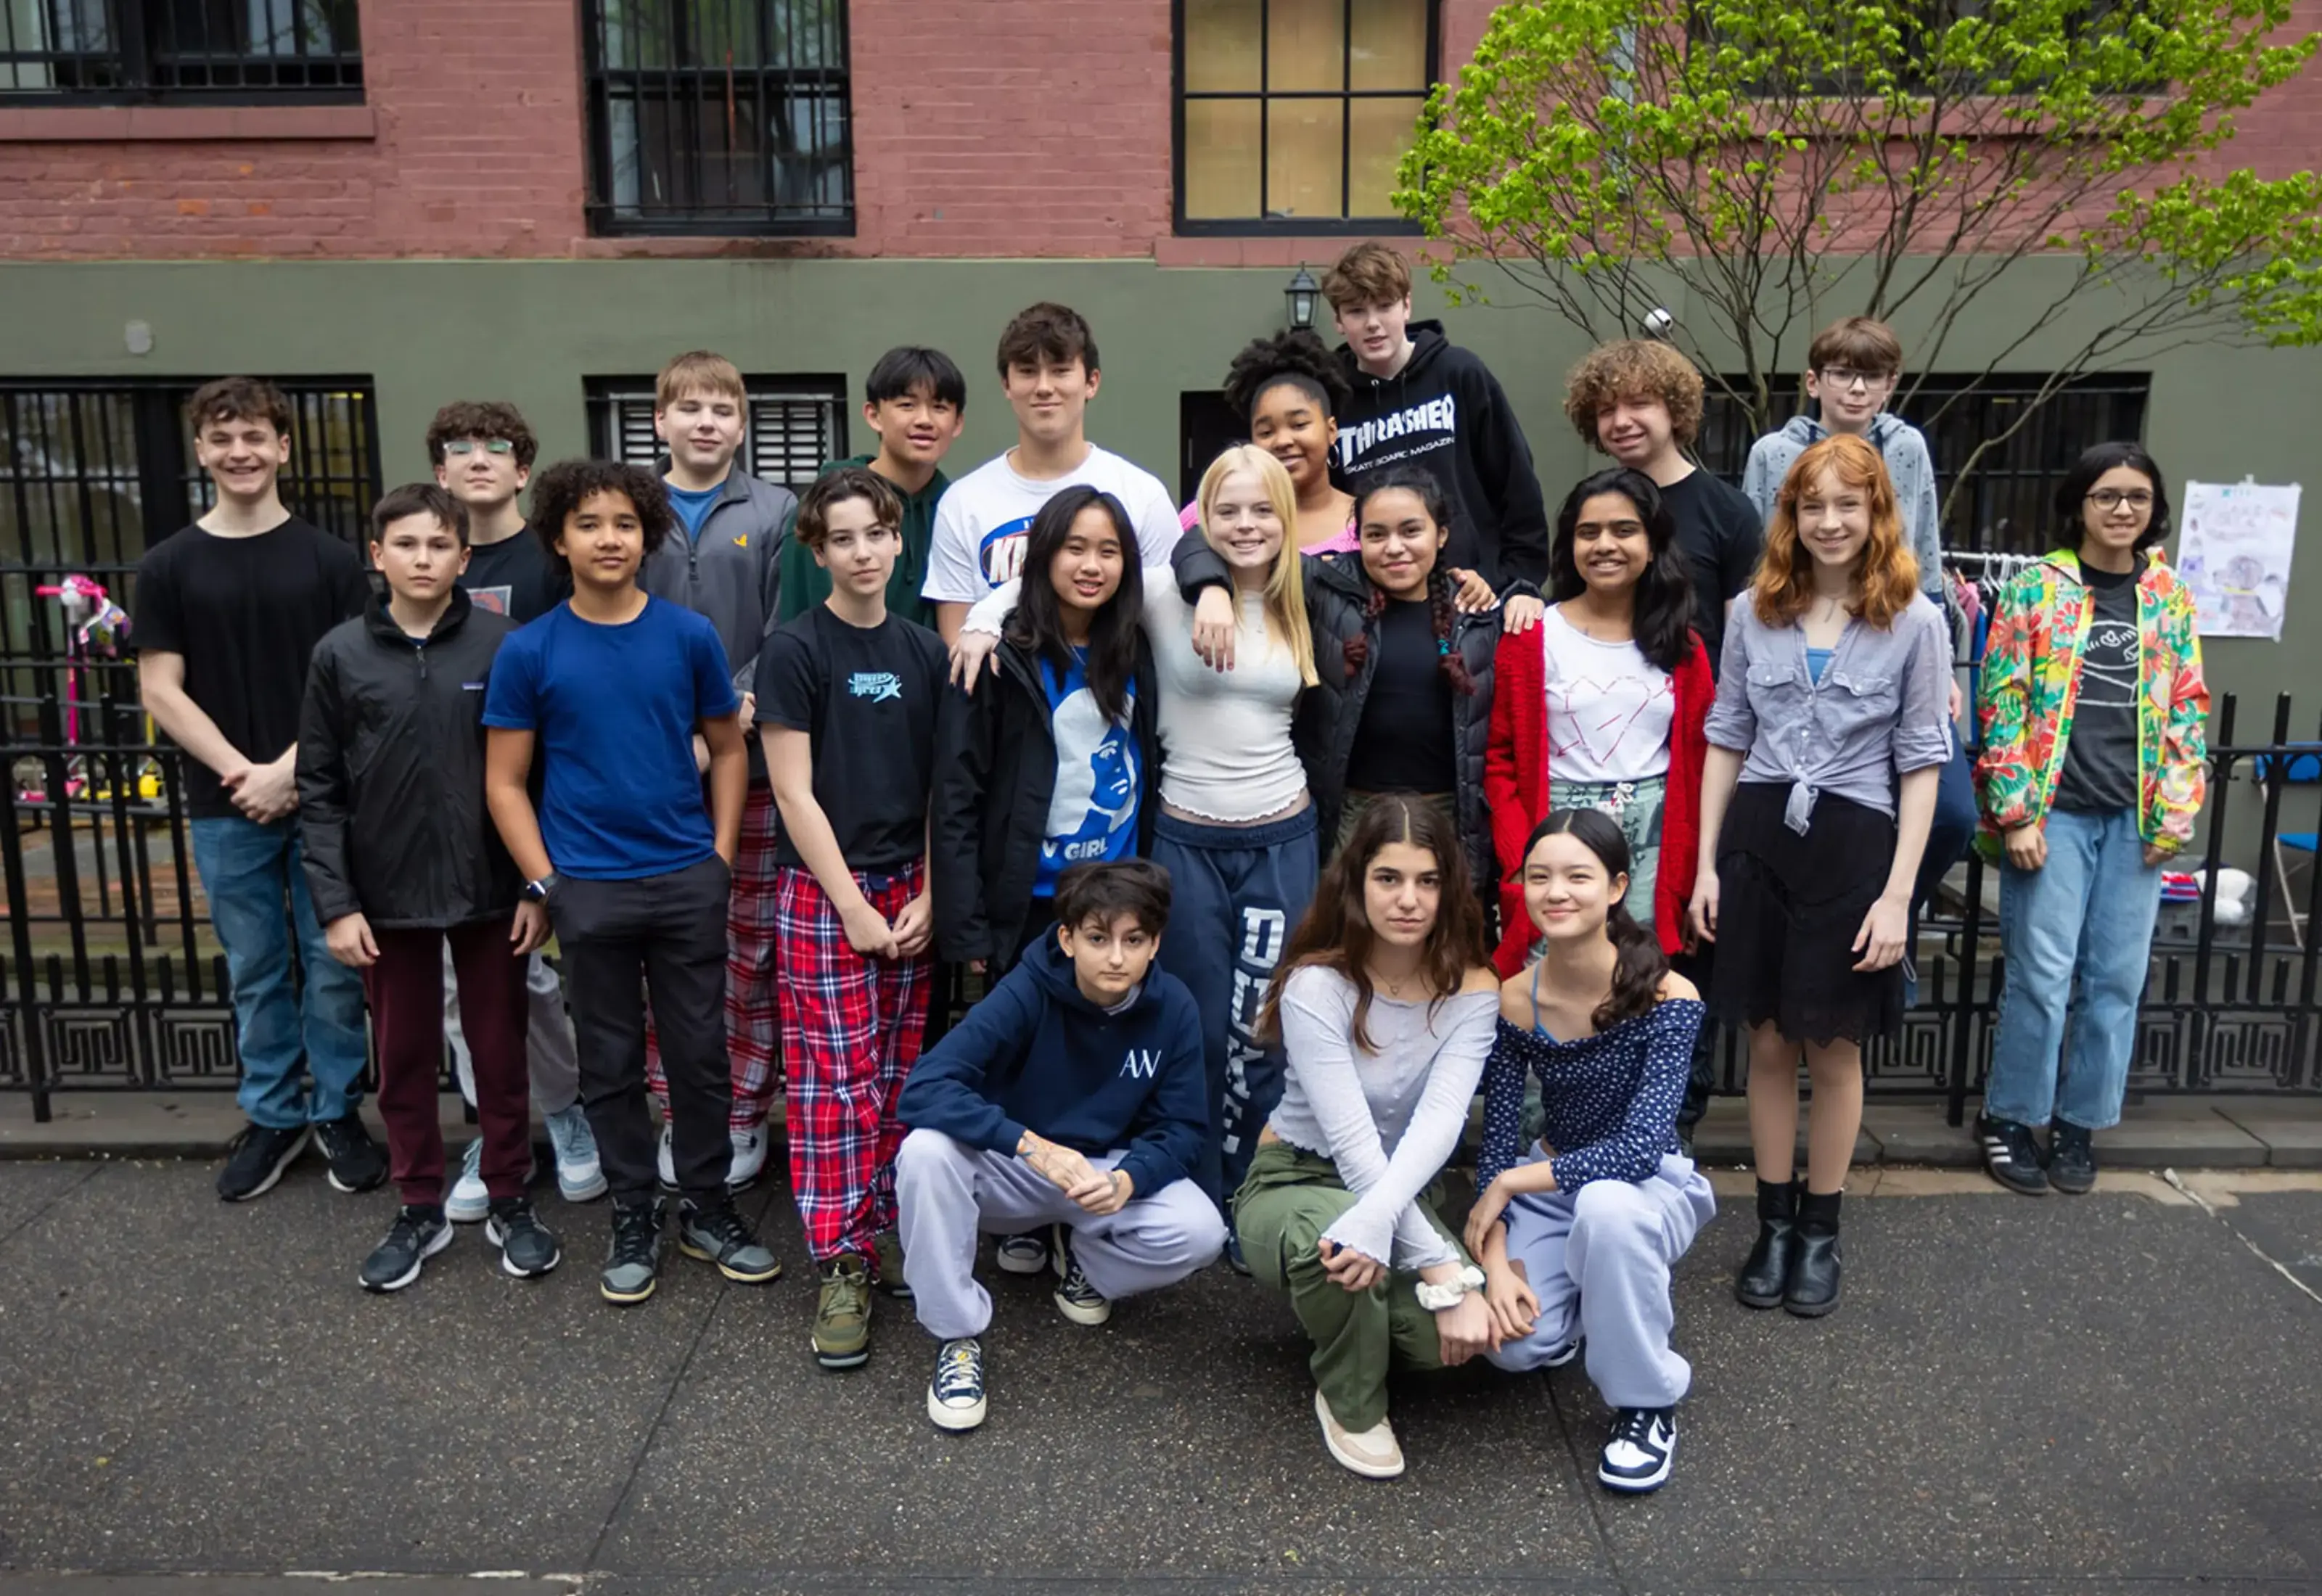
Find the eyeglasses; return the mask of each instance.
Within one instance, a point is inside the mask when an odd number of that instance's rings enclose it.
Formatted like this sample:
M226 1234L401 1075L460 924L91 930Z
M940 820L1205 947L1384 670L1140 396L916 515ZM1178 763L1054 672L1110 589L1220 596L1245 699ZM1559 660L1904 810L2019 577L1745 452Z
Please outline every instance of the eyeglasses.
M2149 510L2154 503L2153 492L2144 489L2097 488L2087 495L2087 501L2107 513L2125 505L2138 511Z
M1892 379L1887 371L1864 369L1843 366L1820 368L1819 376L1824 383L1841 389L1848 389L1859 385L1867 389L1878 388Z
M482 439L467 439L447 441L443 446L447 456L465 457L480 448L491 456L501 457L512 455L514 446L511 441L500 438Z

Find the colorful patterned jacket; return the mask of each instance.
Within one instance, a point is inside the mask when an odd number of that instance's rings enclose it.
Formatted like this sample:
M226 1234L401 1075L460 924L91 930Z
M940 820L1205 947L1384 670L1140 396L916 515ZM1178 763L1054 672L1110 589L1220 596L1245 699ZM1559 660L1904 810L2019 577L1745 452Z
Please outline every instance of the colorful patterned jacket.
M2081 579L2078 553L2061 550L2019 573L2004 588L1994 608L1981 673L1978 711L1983 745L1975 771L1986 854L1996 854L1998 833L2022 825L2045 822L2061 770L2080 687L2083 651L2094 611L2094 597ZM2192 597L2155 547L2136 585L2140 657L2138 707L2139 833L2147 843L2174 852L2189 843L2207 791L2206 725L2209 709Z

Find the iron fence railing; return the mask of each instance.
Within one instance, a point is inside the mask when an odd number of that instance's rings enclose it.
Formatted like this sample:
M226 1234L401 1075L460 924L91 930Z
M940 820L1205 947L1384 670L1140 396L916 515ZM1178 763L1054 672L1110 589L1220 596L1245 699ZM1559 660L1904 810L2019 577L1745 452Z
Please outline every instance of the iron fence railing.
M80 104L132 104L146 101L178 104L360 103L363 81L356 0L6 0L0 4L0 97Z
M0 955L0 1093L25 1094L41 1119L57 1092L232 1089L237 1066L227 976L193 867L178 752L156 743L135 698L133 666L100 660L46 665L18 664L5 729L6 780L0 784L0 878L8 903L8 939ZM2322 872L2311 868L2322 734L2293 740L2290 698L2279 698L2267 737L2239 741L2237 702L2227 695L2215 716L2214 778L2202 842L2187 870L2200 872L2199 893L2163 908L2142 1008L2130 1089L2137 1093L2322 1091ZM1970 857L1917 929L1919 993L1899 1039L1868 1050L1869 1085L1876 1094L1942 1100L1956 1123L1986 1075L2003 971L1997 939L1995 877ZM1739 1092L1747 1075L1737 1038L1723 1041L1720 1089ZM975 990L961 980L946 984L954 1012Z

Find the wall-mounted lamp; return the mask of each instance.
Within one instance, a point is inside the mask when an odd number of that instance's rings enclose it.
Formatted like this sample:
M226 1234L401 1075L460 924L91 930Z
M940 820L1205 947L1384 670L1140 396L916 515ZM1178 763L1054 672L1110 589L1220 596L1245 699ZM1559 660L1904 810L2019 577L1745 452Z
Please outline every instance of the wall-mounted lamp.
M1320 294L1320 286L1303 263L1284 289L1290 327L1294 330L1312 330L1315 322L1316 303Z

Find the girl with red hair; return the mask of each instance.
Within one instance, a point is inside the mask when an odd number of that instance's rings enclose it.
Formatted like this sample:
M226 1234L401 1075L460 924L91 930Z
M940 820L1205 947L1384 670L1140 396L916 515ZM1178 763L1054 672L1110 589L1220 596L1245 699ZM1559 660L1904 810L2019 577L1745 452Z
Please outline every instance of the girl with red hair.
M1861 1118L1863 1041L1899 1031L1911 893L1933 815L1940 771L1952 756L1951 647L1940 610L1922 594L1883 461L1869 442L1835 434L1804 451L1784 479L1752 587L1730 616L1716 699L1706 721L1697 869L1690 909L1697 936L1721 944L1709 996L1712 1014L1750 1032L1749 1101L1761 1229L1735 1288L1743 1304L1816 1318L1838 1304L1838 1207ZM1799 1049L1804 1048L1814 1089L1805 1190L1794 1182Z

